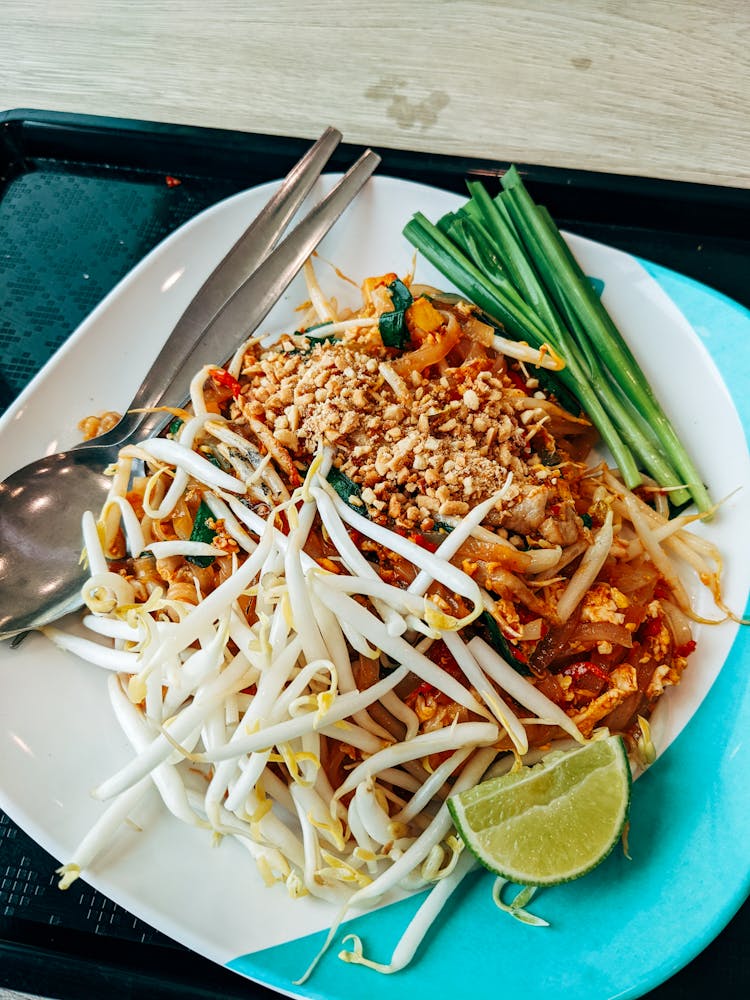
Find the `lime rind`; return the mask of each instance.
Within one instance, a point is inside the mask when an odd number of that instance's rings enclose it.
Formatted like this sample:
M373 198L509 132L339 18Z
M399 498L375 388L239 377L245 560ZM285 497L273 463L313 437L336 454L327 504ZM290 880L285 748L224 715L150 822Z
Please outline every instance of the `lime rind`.
M551 753L540 762L487 781L448 799L448 807L461 839L480 863L494 873L510 881L525 885L546 886L567 882L586 874L605 860L621 837L629 814L631 783L631 772L624 741L619 737L610 737L591 742L573 750Z

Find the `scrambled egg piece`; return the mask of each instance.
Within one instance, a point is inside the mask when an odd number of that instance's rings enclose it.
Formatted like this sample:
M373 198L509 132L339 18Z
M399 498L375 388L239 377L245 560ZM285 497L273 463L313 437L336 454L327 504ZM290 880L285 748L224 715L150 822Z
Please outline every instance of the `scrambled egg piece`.
M659 601L655 600L649 604L646 622L660 622L660 627L656 633L649 632L648 651L650 655L657 663L669 654L672 643L671 633L662 616Z
M594 584L585 597L582 604L581 621L586 622L608 622L620 625L624 623L625 617L623 610L628 607L630 602L626 596L615 587L603 582Z
M612 670L610 677L610 687L602 694L593 700L580 712L573 716L573 720L585 736L590 735L597 723L611 712L631 695L638 691L636 669L627 663Z

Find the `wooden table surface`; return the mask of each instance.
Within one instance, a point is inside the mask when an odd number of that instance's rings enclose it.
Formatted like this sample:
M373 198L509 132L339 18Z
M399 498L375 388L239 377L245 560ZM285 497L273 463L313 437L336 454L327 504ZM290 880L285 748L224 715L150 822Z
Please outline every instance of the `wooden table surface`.
M683 2L672 0L542 0L516 4L481 0L308 0L123 0L119 2L88 0L6 0L2 5L3 57L0 63L0 110L23 107L166 121L308 137L316 137L326 124L336 124L349 141L534 163L750 187L750 3L746 0Z

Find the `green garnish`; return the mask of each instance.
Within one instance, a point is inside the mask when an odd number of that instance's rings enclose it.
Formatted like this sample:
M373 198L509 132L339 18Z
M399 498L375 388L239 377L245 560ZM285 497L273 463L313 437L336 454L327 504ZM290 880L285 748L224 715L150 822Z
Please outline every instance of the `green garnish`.
M207 460L216 467L226 471L226 464L222 462L219 456L213 448L201 452Z
M320 329L326 326L332 325L333 320L328 320L320 323L311 325L297 332L301 335L305 335L312 331Z
M501 179L503 190L493 199L480 182L469 182L470 200L457 212L448 214L435 225L417 212L404 229L404 236L475 304L503 327L504 335L525 341L539 350L545 343L565 359L566 365L554 378L577 398L611 452L626 485L632 489L642 482L641 472L647 472L661 486L670 488L670 502L676 509L692 497L700 511L708 511L712 504L700 477L631 352L602 303L590 279L582 272L547 210L535 204L515 167L511 167ZM554 386L546 386L556 393L563 406L571 407ZM542 379L541 368L534 375Z
M413 299L410 291L399 278L387 285L394 307L392 311L384 312L379 319L379 330L384 346L403 349L409 341L410 337L405 318L406 310L412 303Z
M390 293L393 306L395 310L404 310L410 306L413 301L413 297L410 291L407 287L400 279L397 278L387 286Z
M475 629L488 643L501 656L520 674L528 677L531 672L528 666L518 657L518 653L504 636L496 620L486 609L480 614L475 625Z
M324 343L336 343L340 339L334 334L322 336L309 339L307 348L295 347L285 353L289 355L296 355L309 356L316 345ZM320 324L324 326L329 324Z
M306 356L310 354L316 344L326 342L331 343L336 342L339 338L334 334L329 335L317 336L308 338L309 342L307 348L296 347L286 353L290 355L301 355ZM312 331L318 330L331 325L333 321L329 320L320 323L311 325L305 328L296 331L296 336L305 337Z
M214 523L214 515L206 502L202 500L196 513L189 541L212 543L216 535L215 529L208 522ZM214 560L214 556L186 556L186 560L202 568L210 566Z
M333 465L327 477L327 482L331 485L339 497L349 506L358 513L366 517L368 516L367 508L365 504L361 499L361 487L352 480L337 468ZM358 503L352 502L352 498L358 501Z

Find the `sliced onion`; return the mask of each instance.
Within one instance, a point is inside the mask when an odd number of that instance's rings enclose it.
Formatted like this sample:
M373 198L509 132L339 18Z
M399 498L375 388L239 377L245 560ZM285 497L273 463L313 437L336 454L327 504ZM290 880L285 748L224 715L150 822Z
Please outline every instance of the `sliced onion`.
M682 611L679 607L670 601L662 599L660 603L663 610L673 637L674 642L677 647L684 646L692 641L692 632L690 620Z
M568 639L569 647L573 647L577 650L593 646L600 642L608 642L614 645L618 645L628 648L633 648L632 633L623 625L611 622L603 621L580 623Z

